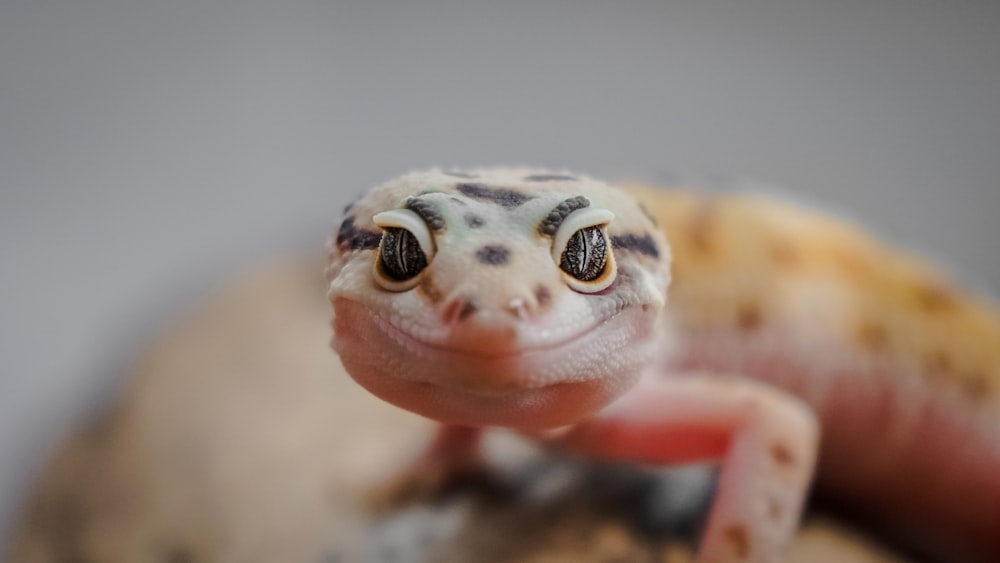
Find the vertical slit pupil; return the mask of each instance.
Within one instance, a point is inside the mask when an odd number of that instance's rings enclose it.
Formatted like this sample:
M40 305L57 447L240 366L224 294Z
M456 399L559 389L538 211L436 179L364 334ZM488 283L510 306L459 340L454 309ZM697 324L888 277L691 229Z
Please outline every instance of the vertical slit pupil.
M581 281L592 281L598 278L604 272L607 256L607 242L603 232L599 226L592 226L576 231L568 240L561 259L560 268Z
M414 235L409 231L402 228L389 227L384 229L381 251L383 270L387 276L398 281L404 281L414 277L427 267L427 259Z

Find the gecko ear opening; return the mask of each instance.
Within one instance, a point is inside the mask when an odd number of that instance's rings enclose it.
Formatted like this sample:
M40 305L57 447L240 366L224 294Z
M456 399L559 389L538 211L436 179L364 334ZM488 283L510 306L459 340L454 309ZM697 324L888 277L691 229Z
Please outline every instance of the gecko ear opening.
M383 289L395 292L406 291L416 286L420 277L435 255L436 249L431 233L423 219L416 213L407 209L397 209L380 213L373 216L374 223L384 230L372 272L376 281Z
M610 210L590 208L582 208L568 215L561 224L553 239L552 258L561 270L564 280L571 289L583 293L597 293L609 287L616 280L617 268L607 231L607 226L615 216Z

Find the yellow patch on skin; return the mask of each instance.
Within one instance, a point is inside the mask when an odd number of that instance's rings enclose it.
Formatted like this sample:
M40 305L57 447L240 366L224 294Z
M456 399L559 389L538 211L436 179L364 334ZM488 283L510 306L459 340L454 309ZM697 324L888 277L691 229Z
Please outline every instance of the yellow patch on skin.
M865 255L859 253L850 248L846 248L837 246L830 249L829 257L830 263L840 269L842 273L850 278L861 280L869 279L871 274L872 264Z
M689 226L689 238L693 248L697 251L704 254L712 254L715 249L714 225L716 208L714 202L708 198L704 198L700 203L696 212L693 216Z
M642 201L667 234L673 251L673 276L667 310L679 330L721 335L756 323L755 315L746 305L755 304L768 326L790 326L814 334L826 334L854 345L857 358L878 357L885 370L898 366L897 376L927 377L936 386L952 388L978 400L976 405L1000 407L1000 322L995 303L956 288L941 272L921 260L882 243L845 221L787 203L753 195L708 195L689 189L654 189L633 186L628 190ZM816 287L837 299L801 301L803 295L817 295Z
M799 263L802 259L801 252L791 241L785 240L772 240L769 246L769 251L771 259L774 263L782 267L792 267Z

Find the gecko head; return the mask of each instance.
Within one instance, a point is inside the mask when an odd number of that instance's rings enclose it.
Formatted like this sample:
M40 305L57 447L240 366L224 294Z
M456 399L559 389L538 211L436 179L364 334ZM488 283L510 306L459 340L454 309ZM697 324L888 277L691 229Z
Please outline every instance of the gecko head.
M328 296L334 310L334 346L351 376L364 387L391 403L445 423L539 429L570 424L597 411L630 388L655 354L655 334L669 279L669 250L661 233L631 197L591 178L520 169L490 169L464 172L434 170L409 174L377 187L351 206L329 243Z

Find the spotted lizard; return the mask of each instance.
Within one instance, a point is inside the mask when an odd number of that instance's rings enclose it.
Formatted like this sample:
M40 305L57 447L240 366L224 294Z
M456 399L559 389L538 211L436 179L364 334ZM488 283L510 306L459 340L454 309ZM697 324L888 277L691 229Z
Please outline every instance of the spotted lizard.
M986 299L960 289L925 263L879 242L852 225L800 207L759 196L631 187L625 192L589 177L538 170L496 169L417 171L380 185L349 207L328 245L328 297L334 311L334 346L348 372L359 384L386 401L442 423L440 432L417 467L444 470L476 459L480 434L487 427L509 428L573 455L648 464L719 463L718 485L700 543L698 561L778 561L797 528L804 501L814 480L819 493L881 528L903 532L959 561L1000 558L1000 319Z

